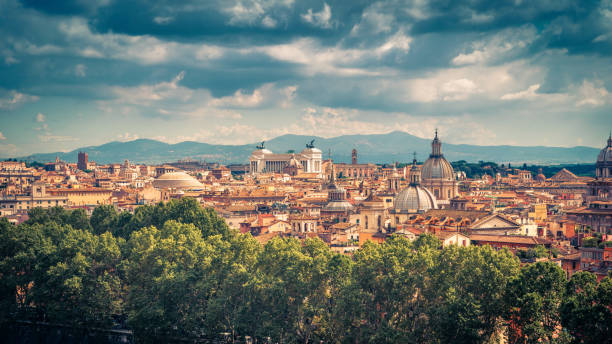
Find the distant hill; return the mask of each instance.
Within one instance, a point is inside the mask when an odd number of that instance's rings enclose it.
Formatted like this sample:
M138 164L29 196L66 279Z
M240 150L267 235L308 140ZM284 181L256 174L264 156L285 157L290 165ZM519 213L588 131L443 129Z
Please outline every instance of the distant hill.
M185 158L200 159L212 162L229 163L247 163L249 155L255 148L256 143L245 145L218 145L188 141L175 144L170 144L148 139L140 139L127 142L111 142L98 146L83 147L69 152L41 153L19 158L23 160L45 162L55 161L56 156L65 161L76 162L78 150L89 153L89 159L100 163L121 162L126 159L138 163L153 163L170 162ZM310 140L315 139L315 146L323 151L326 159L331 148L331 157L337 162L350 162L352 149L357 148L359 162L388 163L396 161L405 162L412 160L412 152L416 151L418 160L424 161L431 152L430 140L417 137L404 132L395 132L385 134L365 135L347 135L329 138L299 135L284 135L265 142L266 148L278 153L284 153L290 150L301 151ZM485 146L443 143L442 149L445 156L451 161L465 160L469 162L486 161L501 163L553 164L576 163L591 163L595 162L599 149L581 146L572 148L537 146Z

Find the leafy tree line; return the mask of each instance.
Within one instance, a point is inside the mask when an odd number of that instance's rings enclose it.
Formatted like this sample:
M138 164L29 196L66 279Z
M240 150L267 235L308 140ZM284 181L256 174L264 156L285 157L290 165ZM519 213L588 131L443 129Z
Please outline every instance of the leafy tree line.
M333 252L320 240L273 239L263 246L250 236L233 233L213 210L201 208L195 200L183 200L138 208L134 214L116 212L113 207L103 206L96 208L89 220L82 210L69 211L59 208L32 210L29 221L17 226L0 219L0 321L33 320L84 326L109 328L124 318L140 342L166 341L170 338L214 337L225 332L232 338L248 335L263 341L290 343L328 342L333 343L490 343L503 334L513 343L608 343L612 316L612 282L609 277L598 283L593 274L580 272L567 281L564 273L555 263L543 262L521 267L518 258L506 250L497 251L489 247L452 247L440 249L441 242L433 236L422 236L413 242L397 236L382 244L367 243L351 257Z

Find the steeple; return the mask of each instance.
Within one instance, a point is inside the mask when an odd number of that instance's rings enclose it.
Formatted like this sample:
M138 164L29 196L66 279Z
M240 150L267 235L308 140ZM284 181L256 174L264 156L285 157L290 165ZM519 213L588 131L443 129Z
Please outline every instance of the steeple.
M612 147L612 131L611 129L607 143L608 148L609 147Z
M438 157L442 156L441 149L441 143L438 137L438 130L436 127L435 132L435 136L432 142L432 152L430 156L431 157Z

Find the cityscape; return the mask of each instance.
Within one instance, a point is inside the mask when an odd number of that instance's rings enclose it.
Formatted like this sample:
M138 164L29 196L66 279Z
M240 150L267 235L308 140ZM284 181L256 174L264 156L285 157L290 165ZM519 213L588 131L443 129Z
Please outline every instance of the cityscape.
M612 95L612 69L612 2L493 2L386 1L271 1L101 2L0 0L0 261L0 331L6 343L612 343Z

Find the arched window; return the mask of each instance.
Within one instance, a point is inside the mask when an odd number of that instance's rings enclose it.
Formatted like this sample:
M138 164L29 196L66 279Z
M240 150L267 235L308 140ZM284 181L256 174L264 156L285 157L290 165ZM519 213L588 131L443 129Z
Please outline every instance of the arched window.
M365 229L368 229L368 218L366 215L364 219L365 225Z
M377 224L379 230L381 227L381 216L377 216Z

